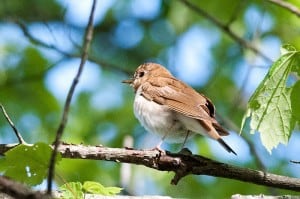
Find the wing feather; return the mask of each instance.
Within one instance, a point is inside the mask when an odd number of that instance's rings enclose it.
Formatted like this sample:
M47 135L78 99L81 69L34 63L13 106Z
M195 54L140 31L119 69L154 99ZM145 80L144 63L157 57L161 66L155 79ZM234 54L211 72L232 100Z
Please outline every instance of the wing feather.
M215 109L211 101L205 96L200 94L190 87L182 82L173 78L161 77L152 78L142 85L142 95L146 98L160 104L168 106L171 109L182 114L195 119L200 120L210 121L215 129L217 130L220 135L228 135L229 133L219 125L215 118Z
M158 78L153 78L147 82L142 85L142 94L148 99L167 106L173 110L192 118L211 121L215 121L214 116L214 108L211 102L206 98L198 93L193 89L182 82L171 78L156 77Z

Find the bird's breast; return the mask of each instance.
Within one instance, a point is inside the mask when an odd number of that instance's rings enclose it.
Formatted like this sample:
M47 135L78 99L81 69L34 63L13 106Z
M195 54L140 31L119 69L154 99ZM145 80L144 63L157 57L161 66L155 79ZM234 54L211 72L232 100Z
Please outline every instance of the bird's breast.
M135 115L143 126L148 130L156 132L170 127L173 122L173 115L171 110L165 106L149 100L140 95L137 94L135 98L134 105L134 113Z
M134 104L134 113L136 117L145 129L150 132L155 133L162 137L167 134L166 141L173 142L182 142L186 136L187 130L183 124L177 119L177 115L170 109L167 106L158 104L155 102L147 99L138 92L137 92L135 97Z

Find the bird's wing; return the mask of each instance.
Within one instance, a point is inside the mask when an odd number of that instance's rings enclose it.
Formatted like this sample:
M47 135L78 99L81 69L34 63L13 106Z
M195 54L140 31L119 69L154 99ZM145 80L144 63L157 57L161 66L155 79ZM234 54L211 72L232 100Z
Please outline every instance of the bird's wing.
M221 135L228 135L229 133L224 129L221 126L215 119L215 109L211 101L203 95L200 94L190 87L182 82L178 80L172 78L156 77L158 78L153 78L142 85L142 95L146 98L160 104L168 106L169 108L173 110L189 117L204 121L209 121L218 132Z

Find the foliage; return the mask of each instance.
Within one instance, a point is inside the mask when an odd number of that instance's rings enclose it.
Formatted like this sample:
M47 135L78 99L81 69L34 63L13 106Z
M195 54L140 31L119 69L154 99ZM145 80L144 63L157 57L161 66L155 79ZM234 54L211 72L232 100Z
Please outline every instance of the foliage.
M82 199L84 198L84 194L87 193L102 195L107 196L112 196L118 194L122 189L123 188L115 187L105 187L101 184L97 182L91 181L86 181L82 184L79 182L69 182L65 184L60 187L60 191L62 191L61 199L62 198L67 199L71 198Z
M225 32L180 2L182 1L151 0L98 1L94 35L87 65L79 82L70 109L69 118L63 137L64 142L115 147L123 147L124 138L130 136L134 139L133 148L151 148L156 144L134 118L132 108L133 90L119 83L130 76L138 65L147 61L159 62L169 68L172 73L209 97L215 104L220 122L233 133L224 139L238 151L238 157L232 157L214 142L199 136L186 144L195 153L246 167L260 167L254 153L250 152L249 145L255 150L267 170L287 175L300 176L296 166L288 163L291 159L298 160L299 156L295 149L298 145L299 137L297 133L290 134L300 117L299 98L300 82L294 80L296 72L299 76L299 54L290 47L279 59L279 50L282 43L289 43L300 50L299 18L290 12L268 1L236 1L230 0L201 2L196 0L188 0L214 17L239 36L257 48L275 62L265 78L265 74L272 63L240 45ZM73 1L31 0L27 1L3 0L0 5L0 100L18 129L28 143L36 143L41 149L40 142L51 144L61 118L61 112L70 83L79 64L79 55L90 1ZM66 182L102 181L106 184L119 184L134 195L168 195L178 198L228 198L234 193L249 194L270 194L275 192L264 187L217 178L198 176L187 176L176 187L168 185L173 174L155 171L139 166L129 169L130 177L123 183L121 164L101 161L67 160L62 159L57 168L58 175ZM8 154L1 159L0 170L14 176L11 168L22 171L18 179L31 185L39 183L45 177L46 157L41 157L44 164L34 164L29 171L40 175L28 178L25 165L37 161L22 150L27 147L33 153L41 153L28 146L20 146L20 154L12 155ZM234 134L238 130L247 107L246 103L253 92L249 107L252 117L247 120L252 130L258 128L261 136L267 136L270 130L284 129L276 137L265 142L270 149L280 142L285 143L291 138L287 147L278 146L271 155L265 151L255 137L246 132L239 137ZM2 143L14 143L16 139L5 119L0 115L0 139ZM274 116L281 116L287 120L291 118L285 125L273 122L256 105L268 111L277 104L279 108ZM282 91L287 98L272 98L261 96L262 92L278 94ZM82 191L82 184L71 185ZM172 149L173 145L164 144L163 148ZM293 0L292 4L299 7L299 1ZM29 35L25 33L20 24L27 28ZM264 76L263 84L254 92ZM59 178L55 180L58 185L62 183ZM278 190L278 194L286 194L283 190ZM267 128L266 122L271 123L271 128ZM32 171L33 167L41 171ZM279 114L282 109L286 111Z
M250 119L251 134L258 130L260 132L260 136L263 144L269 152L280 143L287 144L293 130L297 121L299 122L299 116L300 112L294 111L292 110L299 110L299 106L300 98L298 93L300 93L299 86L299 81L296 81L293 86L288 86L289 76L295 69L295 61L300 59L300 52L295 50L292 46L287 46L283 55L278 60L274 62L264 80L260 84L250 99L248 103L247 113L244 118L242 126L242 129L246 120ZM294 93L292 98L290 93Z
M90 181L85 181L83 185L83 190L88 193L98 194L103 195L110 196L118 194L122 189L123 188L115 187L105 187L101 184L96 182Z
M79 182L70 182L65 184L64 184L60 187L60 191L62 191L62 195L61 198L67 199L71 199L73 198L78 199L82 199L84 198L84 194L82 190L82 184Z
M48 172L49 160L52 150L50 146L44 143L37 143L33 145L28 145L22 144L6 152L4 158L0 160L0 171L4 172L3 174L14 179L32 186L36 185L41 184L43 180L47 177ZM56 162L57 164L61 159L60 153L57 157Z

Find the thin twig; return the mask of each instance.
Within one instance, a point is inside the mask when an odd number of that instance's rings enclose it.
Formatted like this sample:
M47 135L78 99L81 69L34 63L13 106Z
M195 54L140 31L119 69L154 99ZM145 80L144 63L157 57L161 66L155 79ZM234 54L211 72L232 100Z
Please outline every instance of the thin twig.
M45 43L38 39L32 36L30 32L26 26L23 22L17 19L18 20L14 20L13 18L13 20L21 29L24 35L31 43L41 46L45 48L52 49L58 52L63 55L70 57L72 55L62 50L56 46L54 45Z
M18 138L19 144L24 144L26 143L19 132L18 131L16 127L8 115L3 105L0 102L0 106L3 113L7 121L12 128L17 138Z
M240 37L233 32L229 27L231 20L226 24L224 24L205 11L195 5L191 3L187 0L179 0L187 6L198 14L204 17L210 21L226 33L233 39L239 43L242 46L251 50L262 57L266 60L270 62L272 62L272 60L264 54L261 52L254 46L249 42ZM252 143L245 139L245 140L248 144L250 148L251 152L253 152L255 159L256 162L258 167L264 171L265 167L263 163L259 157ZM227 125L234 128L236 132L239 132L239 128L237 126L227 119L223 118L223 121L231 125Z
M20 84L25 85L23 84L37 81L42 80L42 77L45 77L50 70L55 66L62 62L67 58L64 57L60 59L53 63L45 69L42 71L24 76L17 78L9 78L6 80L5 80L3 84L0 84L0 88L6 87L4 88L6 88L14 86Z
M81 57L81 55L77 53L71 53L63 50L52 44L48 44L41 40L33 36L30 32L27 27L22 21L18 20L13 20L20 28L22 31L25 37L33 44L40 46L40 47L56 51L57 52L66 57L71 58L77 58ZM90 55L88 58L88 60L99 65L104 68L108 68L111 70L115 70L123 72L127 74L132 74L133 71L127 68L117 66L110 63L108 63L95 57ZM75 47L73 48L78 48L77 44L73 43L71 38L71 41Z
M291 163L300 164L300 161L290 160Z
M258 169L265 171L266 169L266 168L263 162L259 156L259 155L256 150L255 145L246 137L244 137L243 140L248 144L250 151L254 158L255 162L256 165ZM220 116L222 115L217 115L217 117L220 121L220 122L225 124L225 126L232 130L236 132L238 132L240 131L239 127L235 124L229 119L225 117Z
M81 58L81 61L76 75L73 81L69 91L67 97L64 107L62 118L58 129L56 133L56 137L54 143L54 147L50 160L49 170L47 182L47 193L51 195L53 178L55 171L55 160L60 141L61 138L67 122L69 109L73 94L74 94L75 88L78 83L86 61L88 57L88 52L92 38L93 34L93 23L94 13L97 1L98 0L94 0L92 6L89 18L88 24L86 30L84 39L83 44L83 50Z
M240 45L243 47L248 49L252 51L256 54L260 56L269 62L273 62L270 58L258 49L253 44L239 36L235 33L225 24L224 24L220 21L205 11L193 4L187 0L178 0L184 4L199 15L200 15L208 20L219 28L228 35Z
M296 15L298 17L300 17L300 9L297 7L286 1L278 0L267 0L270 1L272 3L285 9Z

